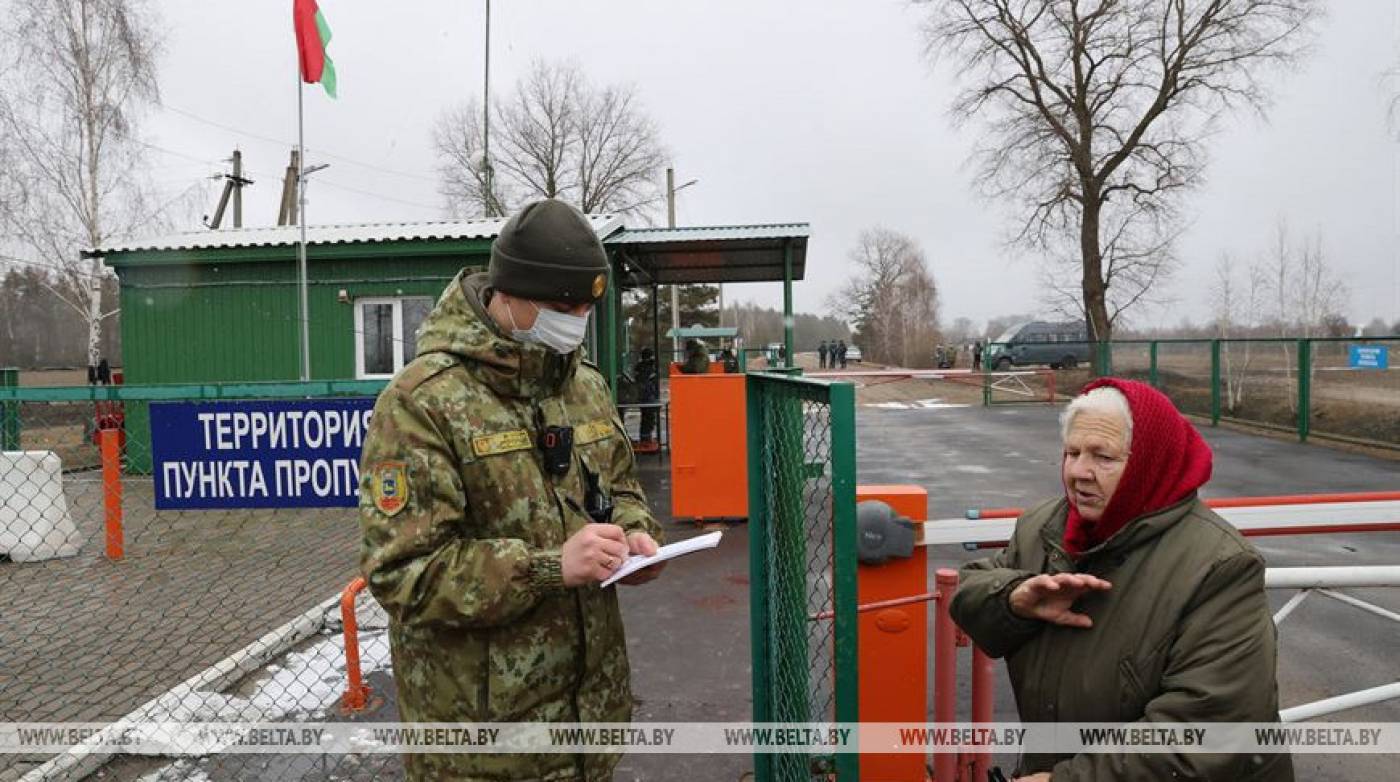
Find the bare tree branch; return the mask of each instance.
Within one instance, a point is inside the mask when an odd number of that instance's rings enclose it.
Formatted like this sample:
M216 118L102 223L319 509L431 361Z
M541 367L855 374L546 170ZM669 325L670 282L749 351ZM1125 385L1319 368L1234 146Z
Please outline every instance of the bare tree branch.
M161 48L157 21L145 0L12 0L0 29L0 134L4 138L6 173L25 184L0 192L0 231L8 241L36 259L61 267L53 291L60 299L83 314L88 330L88 360L97 363L102 321L100 281L104 272L100 259L81 261L79 251L131 236L137 230L161 222L171 203L152 209L151 188L142 170L144 148L135 135L141 113L158 99L156 70Z
M930 365L938 338L938 292L922 249L909 237L883 227L863 230L849 257L855 270L838 291L826 299L827 309L853 325L868 359L908 366Z
M1200 181L1205 162L1204 144L1225 112L1242 106L1263 113L1269 98L1261 78L1272 68L1293 63L1306 51L1307 29L1319 13L1317 0L913 0L928 10L922 27L930 56L952 64L965 86L951 107L955 119L986 127L976 151L977 185L987 197L1008 199L1020 207L1021 219L1011 239L1040 249L1074 246L1079 278L1077 295L1092 338L1109 339L1115 319L1145 298L1149 287L1169 276L1178 199Z
M644 111L634 88L627 86L592 87L576 65L536 62L510 95L492 108L493 130L492 162L501 176L493 183L500 214L519 201L555 196L571 202L587 213L647 213L661 201L661 172L667 161L658 126ZM483 164L482 115L478 105L469 104L441 115L434 138L439 157L440 190L452 211L473 216L489 213Z

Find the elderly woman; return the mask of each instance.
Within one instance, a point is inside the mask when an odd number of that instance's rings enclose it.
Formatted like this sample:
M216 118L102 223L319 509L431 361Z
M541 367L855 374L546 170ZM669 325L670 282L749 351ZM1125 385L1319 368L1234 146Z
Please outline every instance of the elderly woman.
M1196 496L1211 474L1213 456L1198 433L1163 394L1141 383L1107 378L1092 382L1062 415L1064 496L1022 515L1007 548L992 558L967 564L951 607L954 619L991 657L1005 657L1021 720L1028 723L1082 723L1277 722L1276 636L1264 593L1264 562L1255 549ZM1153 754L1149 753L1023 754L1019 773L1032 780L1293 780L1290 755Z

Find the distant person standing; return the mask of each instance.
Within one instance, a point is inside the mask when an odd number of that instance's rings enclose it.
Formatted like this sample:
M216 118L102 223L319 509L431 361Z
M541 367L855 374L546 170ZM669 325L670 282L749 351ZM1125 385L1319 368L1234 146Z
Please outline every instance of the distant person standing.
M973 359L972 370L981 370L983 349L981 339L974 342L972 351Z
M737 357L731 348L727 344L720 352L719 359L723 366L723 372L733 374L738 372L739 368Z
M847 364L847 347L843 340L838 340L836 351L836 358L839 362L840 368L845 369Z
M654 405L660 401L659 382L659 373L655 351L650 347L642 347L635 369L635 374L638 390L638 401L644 405L640 411L639 441L650 444L654 440L657 430L658 409Z
M824 369L827 368L828 348L827 342L824 339L820 344L818 350L820 368Z

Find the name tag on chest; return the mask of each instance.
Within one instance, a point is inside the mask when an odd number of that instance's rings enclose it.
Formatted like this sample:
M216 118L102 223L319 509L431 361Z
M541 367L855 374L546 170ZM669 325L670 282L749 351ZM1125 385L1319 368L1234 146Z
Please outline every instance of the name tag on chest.
M483 457L530 449L533 445L530 435L526 430L513 430L487 435L479 435L472 438L471 443L473 453L478 457Z

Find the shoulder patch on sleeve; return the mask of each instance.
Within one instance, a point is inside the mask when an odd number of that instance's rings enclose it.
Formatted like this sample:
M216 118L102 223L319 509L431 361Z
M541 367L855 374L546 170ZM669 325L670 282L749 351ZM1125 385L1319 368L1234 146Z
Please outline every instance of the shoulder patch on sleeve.
M401 459L376 461L371 467L369 479L369 486L375 507L381 513L389 517L396 515L406 506L409 492L407 463Z

